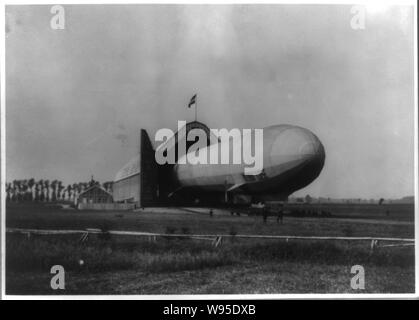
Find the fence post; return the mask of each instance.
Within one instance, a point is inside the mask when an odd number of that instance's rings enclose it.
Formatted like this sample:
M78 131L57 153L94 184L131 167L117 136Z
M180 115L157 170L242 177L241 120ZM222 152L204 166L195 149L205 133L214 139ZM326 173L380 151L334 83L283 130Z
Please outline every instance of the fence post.
M221 243L222 242L222 238L223 237L219 236L215 238L213 242L214 247L218 247Z
M371 242L370 249L371 253L373 253L378 244L378 240L373 239Z
M79 241L82 243L86 241L88 238L88 231L85 233L83 233Z

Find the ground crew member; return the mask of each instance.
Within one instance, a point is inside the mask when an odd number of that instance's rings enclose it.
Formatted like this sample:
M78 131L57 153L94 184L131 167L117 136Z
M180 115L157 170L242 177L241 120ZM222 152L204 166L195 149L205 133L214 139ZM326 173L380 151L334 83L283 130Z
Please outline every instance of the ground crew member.
M263 205L262 212L263 217L263 221L266 225L268 214L268 208L267 210L266 205Z

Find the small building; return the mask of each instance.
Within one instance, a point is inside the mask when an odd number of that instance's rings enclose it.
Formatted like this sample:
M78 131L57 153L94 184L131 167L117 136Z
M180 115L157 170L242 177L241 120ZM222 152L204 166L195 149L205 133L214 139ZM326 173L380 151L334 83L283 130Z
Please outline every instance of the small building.
M81 193L79 195L77 199L77 205L79 209L93 209L96 204L104 204L113 203L113 196L103 188L98 185L93 185Z

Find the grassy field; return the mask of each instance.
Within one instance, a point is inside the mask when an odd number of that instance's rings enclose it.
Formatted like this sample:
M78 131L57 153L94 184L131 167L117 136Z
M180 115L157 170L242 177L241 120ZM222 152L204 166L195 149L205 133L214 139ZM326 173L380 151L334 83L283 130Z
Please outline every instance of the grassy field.
M338 203L330 203L332 204L325 203L321 204L313 203L311 204L289 204L287 209L313 209L319 211L326 211L331 213L335 217L343 218L347 217L349 218L376 219L409 221L413 221L414 217L414 203L410 204L406 203L402 204L394 204L388 203L380 205L374 204Z
M401 293L414 292L414 247L380 248L371 254L368 242L314 242L270 240L249 240L237 239L225 240L220 247L214 248L209 241L193 240L159 239L155 242L125 237L99 236L91 237L81 244L76 236L32 236L29 241L24 236L8 234L6 240L6 293L11 294L204 294L281 293ZM342 214L330 207L330 211L335 214L330 218L306 218L284 217L284 224L277 224L272 216L265 225L260 217L234 216L221 210L215 210L212 218L206 209L190 209L156 208L135 212L102 212L66 210L42 206L12 205L7 208L6 227L53 229L73 229L100 228L106 230L131 230L166 233L221 234L253 234L399 237L414 238L413 208L400 207L400 215L396 205L392 205L390 217L376 212L376 208L364 207L364 217L361 211ZM55 291L50 288L50 267L57 264L64 266L66 273L66 290ZM351 265L362 265L365 269L365 290L354 290L350 288Z

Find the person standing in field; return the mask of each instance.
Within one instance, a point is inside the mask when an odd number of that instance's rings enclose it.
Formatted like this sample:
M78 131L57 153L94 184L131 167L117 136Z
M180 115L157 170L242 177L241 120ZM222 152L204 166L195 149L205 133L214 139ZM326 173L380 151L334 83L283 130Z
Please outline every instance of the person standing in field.
M268 214L268 209L265 204L263 204L262 211L263 219L263 221L266 225Z
M278 225L280 221L281 225L283 224L283 207L281 204L281 206L277 213L277 223Z

